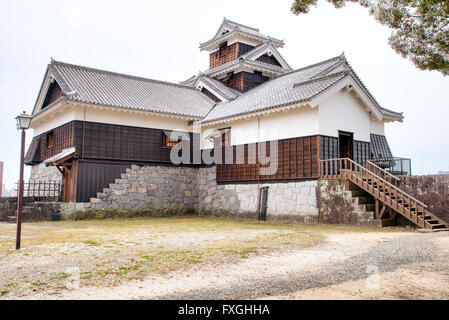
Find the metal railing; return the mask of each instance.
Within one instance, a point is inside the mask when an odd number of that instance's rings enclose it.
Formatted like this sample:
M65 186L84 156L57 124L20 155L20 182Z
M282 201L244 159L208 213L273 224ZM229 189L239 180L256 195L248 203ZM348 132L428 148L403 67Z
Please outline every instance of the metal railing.
M61 181L34 181L30 180L30 181L24 183L24 197L32 197L39 201L40 200L45 199L57 201L61 199L62 190ZM18 183L15 184L18 185ZM16 190L17 193L17 187Z
M393 157L389 158L382 158L371 160L372 164L373 163L382 169L392 174L393 175L411 175L411 159L409 158Z

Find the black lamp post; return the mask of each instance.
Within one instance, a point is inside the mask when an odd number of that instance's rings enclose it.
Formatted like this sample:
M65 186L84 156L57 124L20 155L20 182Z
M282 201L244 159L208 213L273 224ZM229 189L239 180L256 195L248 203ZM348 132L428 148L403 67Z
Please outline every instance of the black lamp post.
M24 162L25 140L25 130L29 128L31 122L32 116L28 115L24 110L23 113L15 118L17 122L17 129L22 131L21 145L20 168L20 174L17 198L18 196L17 205L17 222L16 245L16 249L20 249L21 229L21 224L23 205L24 182L23 178L24 172Z

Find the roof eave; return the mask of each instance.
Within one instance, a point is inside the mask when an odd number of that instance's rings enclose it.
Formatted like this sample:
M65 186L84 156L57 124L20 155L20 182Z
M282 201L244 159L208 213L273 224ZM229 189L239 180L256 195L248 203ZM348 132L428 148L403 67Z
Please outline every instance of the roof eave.
M271 40L272 42L277 48L282 47L285 45L284 41L267 36L260 36L248 33L244 31L240 30L234 30L223 35L200 44L199 46L200 52L205 50L210 51L215 50L218 45L223 42L227 40L233 36L238 34L241 36L246 37L251 40L260 41L262 43Z

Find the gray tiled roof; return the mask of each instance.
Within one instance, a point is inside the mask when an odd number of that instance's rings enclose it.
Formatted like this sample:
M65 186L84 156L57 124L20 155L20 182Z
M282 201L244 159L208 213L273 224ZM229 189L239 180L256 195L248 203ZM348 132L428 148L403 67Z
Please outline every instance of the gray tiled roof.
M402 122L403 117L403 113L401 112L396 112L383 107L380 108L383 115L388 118L396 120L400 120Z
M271 40L279 46L283 46L284 42L283 41L260 33L259 29L246 26L229 20L224 17L222 24L217 32L214 37L210 40L200 44L200 48L203 48L217 41L223 41L229 37L233 32L240 32L247 35L261 39L263 41ZM229 28L231 31L223 35L218 34L223 25Z
M211 111L201 122L206 122L236 116L295 103L308 100L334 84L346 76L348 71L334 73L316 78L312 77L334 65L341 59L341 56L313 65L293 71L266 82L248 91L233 101L217 104Z
M286 73L272 80L266 82L248 91L232 101L217 104L202 121L203 123L237 116L288 105L311 100L314 97L332 86L347 76L351 76L360 84L374 104L383 115L391 119L402 120L402 113L398 113L387 109L380 106L366 87L347 62L344 54L328 60ZM334 72L342 64L344 67L343 71Z
M116 73L69 64L52 60L49 69L63 90L65 98L72 101L131 109L198 118L204 117L213 106L214 102L196 89L178 84L159 81Z

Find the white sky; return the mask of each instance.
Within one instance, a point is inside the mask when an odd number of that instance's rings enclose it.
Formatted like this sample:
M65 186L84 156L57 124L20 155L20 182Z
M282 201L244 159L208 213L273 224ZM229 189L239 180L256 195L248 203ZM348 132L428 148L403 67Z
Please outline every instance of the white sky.
M209 40L215 33L224 17L251 26L259 28L261 32L284 40L287 45L280 51L294 69L339 55L344 51L350 63L381 105L396 111L404 111L405 122L386 125L386 134L394 156L411 157L413 174L435 173L440 170L449 170L449 77L444 78L439 72L418 71L413 64L397 55L386 42L391 31L375 22L365 9L352 4L343 9L336 10L324 0L307 15L296 16L289 12L292 0L222 1L209 0L179 1L83 1L46 1L0 0L0 107L2 111L0 119L0 161L5 161L4 182L11 189L18 178L20 138L13 118L23 110L32 111L47 65L52 57L56 60L161 80L179 82L208 68L208 54L198 50L199 43ZM32 139L32 129L27 135L27 147Z

